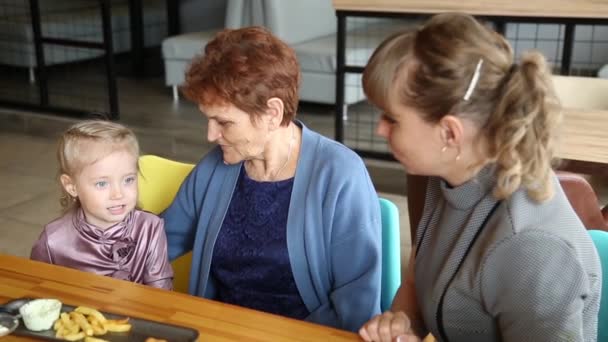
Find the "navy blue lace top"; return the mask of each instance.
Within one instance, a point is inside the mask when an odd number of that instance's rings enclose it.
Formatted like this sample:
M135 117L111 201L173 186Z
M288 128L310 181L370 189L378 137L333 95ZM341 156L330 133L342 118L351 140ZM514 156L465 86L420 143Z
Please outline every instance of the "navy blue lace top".
M302 319L309 315L296 286L289 260L286 238L286 225L294 178L276 182L260 182L250 179L246 174L243 166L224 221L215 244L211 266L211 271L217 282L217 300L228 303L294 318Z

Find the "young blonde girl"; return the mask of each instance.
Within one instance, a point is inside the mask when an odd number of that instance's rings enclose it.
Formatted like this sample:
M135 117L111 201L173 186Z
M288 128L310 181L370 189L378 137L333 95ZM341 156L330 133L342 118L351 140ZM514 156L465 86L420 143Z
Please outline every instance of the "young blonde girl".
M31 259L161 288L171 289L173 272L167 256L167 244L162 220L156 216L136 209L138 195L137 182L139 147L135 136L131 130L119 124L107 121L84 121L71 126L60 138L57 151L59 166L59 178L62 188L61 204L64 210L63 216L47 224L38 240L32 248Z

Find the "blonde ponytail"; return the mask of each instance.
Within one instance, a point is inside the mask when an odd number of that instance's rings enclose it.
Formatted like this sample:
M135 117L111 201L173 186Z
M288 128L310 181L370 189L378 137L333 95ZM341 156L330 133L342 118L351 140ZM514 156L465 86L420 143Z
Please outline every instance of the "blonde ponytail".
M556 128L561 120L561 110L553 88L551 79L544 57L538 52L524 54L519 65L514 66L507 75L500 97L493 113L489 118L487 124L490 154L494 156L497 166L497 182L494 193L497 198L506 198L523 185L529 196L536 201L542 201L551 197L553 193L551 170L556 142Z

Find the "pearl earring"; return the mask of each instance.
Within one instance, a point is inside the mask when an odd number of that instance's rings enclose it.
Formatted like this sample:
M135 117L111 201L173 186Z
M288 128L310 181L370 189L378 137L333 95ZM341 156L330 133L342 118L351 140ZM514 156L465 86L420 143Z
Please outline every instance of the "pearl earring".
M446 151L447 150L447 146L443 146L441 150L442 153Z

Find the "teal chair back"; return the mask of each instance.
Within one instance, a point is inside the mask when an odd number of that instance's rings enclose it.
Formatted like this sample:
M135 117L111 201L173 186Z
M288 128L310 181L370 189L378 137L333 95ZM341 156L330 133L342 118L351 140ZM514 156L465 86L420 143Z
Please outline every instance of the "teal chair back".
M388 199L380 198L381 217L382 229L382 268L381 291L381 309L383 312L390 309L393 299L401 283L401 266L400 243L400 235L399 212L397 206Z
M602 268L602 275L603 273L600 307L598 319L598 336L597 341L608 341L608 232L597 230L589 230L589 233L595 245L599 255Z

